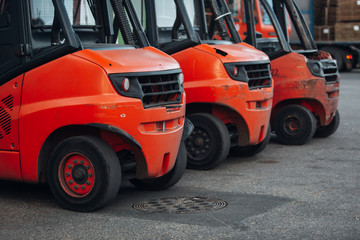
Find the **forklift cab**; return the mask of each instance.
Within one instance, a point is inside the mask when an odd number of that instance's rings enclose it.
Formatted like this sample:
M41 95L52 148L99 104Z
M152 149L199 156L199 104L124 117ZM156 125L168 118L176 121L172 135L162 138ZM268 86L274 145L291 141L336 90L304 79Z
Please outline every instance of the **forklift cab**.
M311 72L316 76L325 78L327 83L335 83L339 81L339 75L336 60L332 58L330 54L323 51L318 50L315 41L314 41L308 26L302 14L300 9L297 5L295 1L291 0L267 0L272 2L273 10L280 24L282 31L285 35L286 40L290 45L290 40L291 36L289 36L287 31L285 31L287 21L286 17L289 16L294 30L291 34L295 36L294 38L298 39L299 44L292 44L292 51L296 52L305 56L309 59L308 66Z
M263 36L266 38L276 37L276 33L273 27L273 25L268 15L264 11L263 7L258 0L254 2L253 8L255 27L256 31L257 31L259 36ZM244 0L226 0L233 17L235 24L236 28L243 40L247 36L246 28L246 15L244 12ZM289 18L287 15L287 29L289 36L291 33L291 24L289 24ZM267 2L272 6L272 2L271 0Z
M254 16L254 1L244 1L244 10L246 26L245 24L246 29L241 30L246 32L246 38L243 40L247 43L254 46L258 49L266 53L269 57L271 59L287 54L291 51L289 44L288 44L279 24L275 16L270 12L272 11L270 5L265 1L260 0L259 3L263 18L267 18L274 28L275 33L272 37L259 36L256 31L255 27L256 23L254 20L258 18Z
M213 1L201 1L200 8L201 6L200 14L199 18L201 19L201 27L198 32L202 42L211 45L222 45L237 44L242 42L235 28L231 14L226 5L224 1L218 0Z
M145 3L143 0L138 2L139 8L143 9L142 21L145 22L144 16L153 16L147 17L145 30L149 40L153 46L157 47L170 54L183 50L187 48L202 44L216 45L229 44L233 44L242 42L232 24L228 21L232 21L230 13L222 14L217 1L195 1L191 0L179 1L167 1L163 5L161 0L155 1L149 1Z
M21 1L20 2L5 0L1 0L0 5L0 32L1 36L0 43L0 50L2 53L0 57L0 83L4 83L5 79L9 79L13 76L70 53L83 49L94 49L109 48L110 46L114 49L126 49L138 47L142 48L149 46L145 35L141 30L141 26L136 20L136 16L128 1L125 1L125 6L120 2L115 4L121 4L122 8L118 11L124 15L116 16L109 1L95 1L75 0L67 2L63 4L56 0L42 0L25 2ZM120 33L114 31L114 26L121 30ZM129 16L129 20L119 19L126 17L125 13ZM22 23L26 20L26 24Z
M286 16L289 16L293 26L294 26L295 30L292 34L296 34L301 46L297 52L302 53L307 52L311 53L317 52L317 47L313 39L309 29L301 12L297 5L294 1L290 0L291 1L285 0L277 1L268 0L272 7L277 19L278 19L279 23L287 41L290 42L290 37L285 27L286 27L287 21Z
M200 44L200 40L193 28L194 18L190 19L189 15L186 14L186 9L184 1L174 0L176 1L162 0L152 1L135 0L134 3L135 7L141 12L141 21L144 26L146 34L152 46L156 47L169 54L172 54L193 46ZM186 0L186 4L194 2L191 0ZM191 10L194 14L194 9Z
M1 53L0 60L0 84L6 83L6 80L18 75L20 73L47 62L60 56L72 52L77 49L81 49L80 43L73 32L71 24L67 18L59 18L49 17L51 21L49 25L50 29L44 29L39 25L38 29L35 24L41 24L41 19L37 19L34 15L30 16L26 10L30 8L34 11L33 5L33 1L26 2L18 1L0 0L0 35L2 36L0 40L0 49ZM52 21L57 21L57 27L54 31L62 32L62 41L52 45L50 36ZM54 6L50 0L48 1L37 1L38 4L42 4L45 8L45 2L48 2L47 6L51 6L51 9L38 9L37 15L41 12L43 16L45 11L54 17ZM58 4L58 2L54 1L57 13L61 17L66 10L62 4ZM36 32L45 32L49 32L46 40L40 41ZM23 22L30 18L33 20L24 24ZM46 50L45 45L48 47Z
M1 34L0 43L0 50L2 54L0 56L0 70L1 68L0 76L12 69L20 65L21 63L21 58L17 57L15 52L13 48L14 39L16 39L15 45L20 45L20 35L21 29L19 29L18 23L19 19L16 17L11 18L11 16L19 16L18 12L20 7L17 8L10 5L16 5L14 1L10 1L0 0L0 36Z

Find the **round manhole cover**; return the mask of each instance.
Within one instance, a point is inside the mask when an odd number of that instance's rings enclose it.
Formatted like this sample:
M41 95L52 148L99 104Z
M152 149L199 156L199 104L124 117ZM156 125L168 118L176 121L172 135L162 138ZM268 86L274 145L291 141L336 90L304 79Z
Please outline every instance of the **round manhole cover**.
M227 206L227 204L225 201L218 199L202 197L175 197L171 198L154 199L141 203L134 204L133 208L140 211L154 213L161 213L182 214L191 213L204 212L223 208Z

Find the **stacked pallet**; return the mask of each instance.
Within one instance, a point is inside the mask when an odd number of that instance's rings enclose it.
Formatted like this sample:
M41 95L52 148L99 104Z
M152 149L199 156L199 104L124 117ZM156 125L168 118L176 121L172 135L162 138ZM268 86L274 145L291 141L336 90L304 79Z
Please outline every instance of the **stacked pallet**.
M314 2L315 16L315 23L314 36L315 40L320 41L333 41L335 38L335 33L334 26L337 21L337 13L336 15L338 1L336 0L315 0Z
M336 23L335 26L335 41L342 41L351 42L360 41L360 22L351 22L347 23Z
M341 22L359 22L360 20L360 1L356 0L343 0L338 2L337 15L340 23Z
M337 21L337 1L335 0L329 0L317 1L315 0L315 25L320 26L333 26Z
M325 25L327 26L315 26L314 31L314 37L316 41L332 41L335 39L335 35L334 26L329 26Z
M360 0L314 0L315 14L315 40L320 41L360 41Z

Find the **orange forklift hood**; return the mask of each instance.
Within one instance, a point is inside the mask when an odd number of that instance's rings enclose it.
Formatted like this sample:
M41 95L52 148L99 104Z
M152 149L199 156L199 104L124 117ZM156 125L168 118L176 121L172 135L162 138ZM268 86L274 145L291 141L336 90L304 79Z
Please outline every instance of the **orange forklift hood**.
M180 69L179 65L173 58L166 54L152 47L147 47L135 49L135 48L103 50L93 50L87 49L83 50L73 53L73 55L86 59L99 65L109 74L115 73L148 72L170 70L176 69Z
M263 61L269 61L268 56L263 52L256 49L250 45L245 43L238 43L240 44L218 45L214 45L202 44L195 47L194 48L210 53L216 56L224 63L246 62Z

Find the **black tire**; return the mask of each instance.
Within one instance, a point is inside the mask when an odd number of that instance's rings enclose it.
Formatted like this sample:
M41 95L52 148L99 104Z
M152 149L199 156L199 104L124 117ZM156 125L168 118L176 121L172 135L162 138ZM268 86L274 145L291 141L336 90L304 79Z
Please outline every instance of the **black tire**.
M276 134L279 141L284 144L291 145L302 145L306 143L310 139L314 136L316 128L316 121L315 117L311 111L305 107L298 105L290 105L285 107L279 111L275 118L274 126L274 130Z
M57 145L51 156L47 173L49 185L54 196L61 206L72 211L87 212L93 211L102 207L115 198L118 192L121 182L121 169L119 161L113 149L105 142L101 139L91 136L76 136L64 140Z
M236 156L249 157L253 156L259 153L265 149L269 142L271 134L271 129L270 124L265 138L261 143L251 146L247 146L243 147L237 146L233 147L230 149L230 153L232 156Z
M230 138L229 133L224 123L218 118L213 115L205 113L197 113L189 116L190 121L194 124L194 129L191 135L185 140L185 144L187 152L188 160L187 164L187 168L191 169L204 170L212 169L219 164L224 161L229 153L230 147Z
M356 52L352 52L353 57L352 68L355 69L356 69L358 65L359 53L357 50Z
M322 126L318 127L315 133L315 137L320 138L325 138L333 134L337 130L340 123L340 115L338 111L337 111L330 124L326 126Z
M187 160L187 156L186 152L185 145L182 140L180 145L179 150L177 157L176 162L172 170L166 174L161 177L153 179L147 179L143 180L137 179L131 179L130 182L137 188L144 190L148 190L157 191L167 189L171 187L177 183L180 180L184 173L186 169Z

